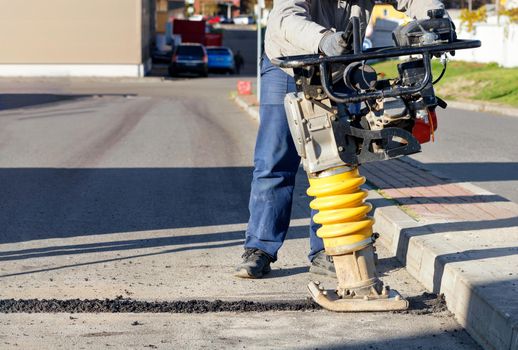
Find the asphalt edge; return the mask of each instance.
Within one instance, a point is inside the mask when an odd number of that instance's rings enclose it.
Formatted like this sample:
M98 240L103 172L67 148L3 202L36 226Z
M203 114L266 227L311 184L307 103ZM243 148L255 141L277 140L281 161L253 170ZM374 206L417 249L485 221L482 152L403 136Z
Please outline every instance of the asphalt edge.
M370 187L369 198L378 204L374 207L373 216L376 222L374 228L380 235L378 241L382 244L404 265L408 272L422 284L428 291L433 292L433 277L437 269L442 271L441 293L445 296L447 307L455 316L460 325L485 349L511 350L518 349L518 329L508 321L509 315L503 314L495 308L493 304L477 291L476 285L464 276L461 270L446 262L437 258L441 253L432 246L427 245L426 238L409 235L407 231L418 228L422 225L392 202L380 195L375 188ZM258 106L250 106L238 96L234 96L235 102L253 118L259 121ZM474 192L487 194L489 192L470 183L461 183L460 185ZM411 159L405 159L408 163L416 165ZM466 305L467 300L471 306Z
M494 113L508 116L513 117L518 117L518 108L510 107L502 105L498 105L490 103L486 103L477 101L453 101L449 100L451 101L447 101L448 107L465 110L479 112L483 112Z

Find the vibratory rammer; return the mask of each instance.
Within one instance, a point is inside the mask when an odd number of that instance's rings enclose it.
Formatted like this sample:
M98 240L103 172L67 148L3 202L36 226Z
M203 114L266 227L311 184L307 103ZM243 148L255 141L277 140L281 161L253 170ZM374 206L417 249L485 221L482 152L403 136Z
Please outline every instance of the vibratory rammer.
M396 29L393 34L395 46L362 50L362 36L359 17L352 17L350 26L344 37L350 48L350 54L328 57L316 54L273 59L272 63L284 69L293 69L297 92L286 95L285 104L290 130L295 144L309 178L308 195L316 198L309 205L318 211L313 220L322 226L316 234L323 239L326 253L333 257L338 283L337 289L327 290L317 282L311 282L308 286L312 299L328 310L345 312L402 310L408 308L408 302L395 291L385 287L376 272L374 246L373 219L367 216L372 206L365 202L368 192L359 188L366 181L359 173L358 166L364 163L385 160L419 152L423 143L430 141L437 127L436 106L446 108L446 103L435 95L433 85L442 78L447 64L446 55L457 50L476 48L482 44L478 40L457 40L453 25L445 16L443 9L428 11L429 19L412 21ZM367 62L402 57L406 60L396 62L399 76L392 79L378 79L378 74ZM441 58L443 69L437 79L432 76L431 61L433 57Z

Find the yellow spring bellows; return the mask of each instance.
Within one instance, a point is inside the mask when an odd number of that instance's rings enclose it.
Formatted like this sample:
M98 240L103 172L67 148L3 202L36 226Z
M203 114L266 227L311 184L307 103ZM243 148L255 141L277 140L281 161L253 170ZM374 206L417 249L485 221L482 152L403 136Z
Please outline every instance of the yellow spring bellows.
M373 207L368 203L363 202L367 196L367 191L359 189L361 185L365 183L365 178L359 175L358 168L352 170L321 178L309 178L310 186L306 194L315 198L310 204L311 208L319 211L312 219L323 226L317 231L317 235L323 239L325 248L330 252L335 252L339 250L343 252L357 250L371 243L373 219L366 216Z

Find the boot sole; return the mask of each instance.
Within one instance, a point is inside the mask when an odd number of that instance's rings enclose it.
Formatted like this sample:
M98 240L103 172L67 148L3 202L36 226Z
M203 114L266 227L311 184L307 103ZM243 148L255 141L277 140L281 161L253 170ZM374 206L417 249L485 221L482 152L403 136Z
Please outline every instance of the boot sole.
M271 268L269 268L264 271L259 274L261 275L255 275L250 274L246 268L241 268L243 269L237 270L234 274L234 276L241 278L248 279L259 279L263 277L263 276L271 271Z

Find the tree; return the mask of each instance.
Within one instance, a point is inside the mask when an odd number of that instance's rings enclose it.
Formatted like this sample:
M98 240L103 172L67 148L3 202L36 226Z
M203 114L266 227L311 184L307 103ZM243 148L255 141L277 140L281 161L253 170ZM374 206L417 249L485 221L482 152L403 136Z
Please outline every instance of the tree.
M256 5L258 1L256 0L241 0L241 10L240 8L241 13L248 14L252 14L254 13L255 5ZM265 7L269 9L273 8L273 0L265 0Z
M217 0L199 0L200 7L200 14L208 16L212 16L218 13L219 9L218 2Z
M466 9L473 8L471 9L476 9L482 6L490 3L494 3L499 0L443 0L444 5L445 4L446 8Z

